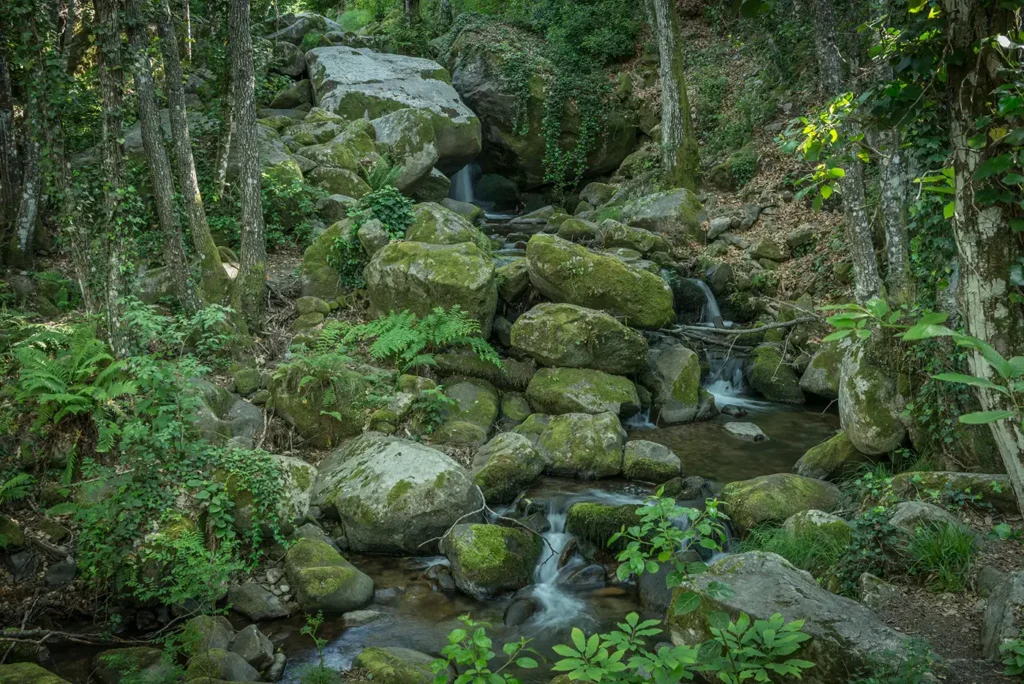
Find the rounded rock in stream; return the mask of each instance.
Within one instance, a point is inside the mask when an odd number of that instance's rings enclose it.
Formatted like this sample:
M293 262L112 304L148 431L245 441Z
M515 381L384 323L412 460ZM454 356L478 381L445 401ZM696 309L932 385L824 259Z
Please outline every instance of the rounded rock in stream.
M350 563L329 545L321 541L302 539L288 550L285 560L285 569L290 583L295 586L300 608L309 613L320 611L337 614L365 607L373 599L373 580Z
M442 541L441 550L449 559L456 586L468 595L481 599L525 587L531 582L533 570L541 551L540 537L526 530L486 524L460 524Z
M792 515L804 510L814 509L828 512L838 507L842 498L840 490L831 483L787 473L777 473L747 480L732 482L726 485L721 494L721 500L725 511L730 517L734 528L741 534L759 525L769 523L781 524Z
M314 502L341 521L349 549L362 552L428 555L437 549L437 540L458 520L482 508L483 502L478 489L467 472L447 455L423 444L375 433L368 433L351 440L328 456L320 466L320 476L314 490Z

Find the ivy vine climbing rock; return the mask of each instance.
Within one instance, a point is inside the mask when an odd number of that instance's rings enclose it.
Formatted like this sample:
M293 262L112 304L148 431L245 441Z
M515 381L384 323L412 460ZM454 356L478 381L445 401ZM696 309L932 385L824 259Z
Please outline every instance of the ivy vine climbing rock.
M348 120L365 119L373 120L399 110L409 108L425 112L433 124L440 169L453 172L475 158L481 150L481 122L471 109L462 102L452 85L448 72L438 63L425 59L340 46L316 48L306 53L306 59L318 106Z
M442 542L441 549L451 564L452 573L456 586L464 593L478 599L499 595L525 587L531 582L534 567L543 549L540 537L523 528L484 524L458 524Z
M448 309L457 304L479 322L485 338L489 336L497 304L497 283L495 277L493 260L475 244L467 243L433 245L422 242L392 242L374 254L364 272L370 304L377 314L407 310L423 317L438 306Z
M667 325L675 320L672 291L668 284L657 275L628 264L616 257L599 254L555 236L539 234L532 237L527 246L526 260L531 282L539 291L553 301L570 303L606 312L625 321L628 325L640 328L657 329Z
M820 586L811 574L797 569L779 555L762 552L733 554L710 566L709 571L695 578L695 584L705 597L695 611L680 616L670 609L667 614L675 641L696 646L710 638L708 616L718 610L733 615L743 612L755 620L768 619L783 606L786 620L805 620L803 631L813 636L801 649L800 658L813 662L814 667L801 672L801 681L810 684L831 684L848 680L850 672L857 672L874 660L890 653L902 653L907 646L906 637L884 624L874 612L860 603L834 594ZM726 583L732 590L726 595L710 595L705 591L711 582ZM677 588L676 596L685 591Z
M480 509L483 503L479 490L467 472L447 455L423 444L375 433L365 433L332 453L320 465L320 474L313 494L313 503L332 516L341 521L348 547L354 551L422 555L436 552L439 539L457 520ZM471 522L473 517L466 517L464 521Z

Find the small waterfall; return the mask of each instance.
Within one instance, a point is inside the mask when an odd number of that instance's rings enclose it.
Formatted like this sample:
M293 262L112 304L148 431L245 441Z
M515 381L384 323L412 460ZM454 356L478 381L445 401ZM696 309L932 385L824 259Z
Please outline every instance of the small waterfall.
M702 323L718 328L725 327L721 312L716 299L712 291L704 281L700 279L689 279L704 293L706 301L703 312L702 319Z
M624 421L624 426L627 430L638 429L653 429L658 427L650 421L650 407L647 407L630 417Z
M464 202L474 203L473 183L479 167L472 163L466 165L454 174L451 178L450 196L453 199Z
M768 403L746 397L746 386L744 374L744 360L708 349L707 356L710 369L705 385L705 389L714 396L716 405L720 410L723 406L730 405L743 408L765 408Z

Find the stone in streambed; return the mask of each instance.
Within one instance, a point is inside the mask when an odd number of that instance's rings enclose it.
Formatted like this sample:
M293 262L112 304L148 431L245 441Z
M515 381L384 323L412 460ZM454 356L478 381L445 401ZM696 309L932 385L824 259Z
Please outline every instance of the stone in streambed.
M644 440L633 440L626 443L624 450L623 465L623 475L629 479L655 483L661 483L678 476L681 471L681 463L679 458L667 447L661 444Z
M525 392L531 404L536 410L551 414L580 413L598 414L608 412L627 417L636 414L640 409L639 399L634 384L626 378L590 369L562 368L546 368L537 371Z
M232 682L257 682L262 680L258 672L239 655L235 653L221 649L210 649L190 658L185 675L185 681L190 681L207 678L211 680L216 680Z
M480 487L486 501L491 505L496 504L510 503L539 476L545 466L544 460L525 436L514 433L504 433L498 435L478 450L474 458L471 472L475 483Z
M827 480L836 480L852 473L864 465L874 463L875 459L862 453L853 445L845 431L840 431L837 435L809 449L797 462L794 467L794 472L802 476Z
M482 524L458 524L442 542L441 549L450 561L456 586L467 595L480 599L516 590L529 585L532 579L533 568L541 552L540 537L526 530L516 527Z
M551 475L589 479L616 476L622 472L623 452L626 435L617 416L610 412L596 415L573 413L556 416L537 414L531 416L513 431L529 438L546 464L545 471Z
M773 344L763 344L755 348L745 369L745 373L749 386L770 401L793 404L804 404L805 398L799 384L799 380L790 366L784 363L782 356Z
M366 671L371 681L383 684L433 684L434 675L430 667L433 657L415 650L399 647L370 647L360 652L353 662L353 666Z
M640 524L640 519L635 511L641 504L612 505L599 503L580 502L572 505L566 514L565 529L579 540L590 542L601 549L608 549L608 542L612 535L624 528ZM625 547L626 541L621 539L610 548L616 551Z
M307 613L324 612L330 614L338 614L365 607L373 599L373 580L360 571L328 544L310 539L302 539L289 549L285 559L285 570L290 584L294 589L301 608Z
M714 416L714 398L700 386L701 371L699 358L697 354L676 341L666 340L647 352L647 365L640 378L641 383L652 393L652 421L659 425L679 424Z

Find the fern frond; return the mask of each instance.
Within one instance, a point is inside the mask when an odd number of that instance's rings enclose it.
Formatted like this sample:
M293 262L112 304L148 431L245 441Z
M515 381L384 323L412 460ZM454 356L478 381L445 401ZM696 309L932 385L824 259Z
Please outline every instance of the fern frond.
M26 498L30 493L35 481L33 477L26 473L18 473L11 478L0 484L0 504L8 503Z

